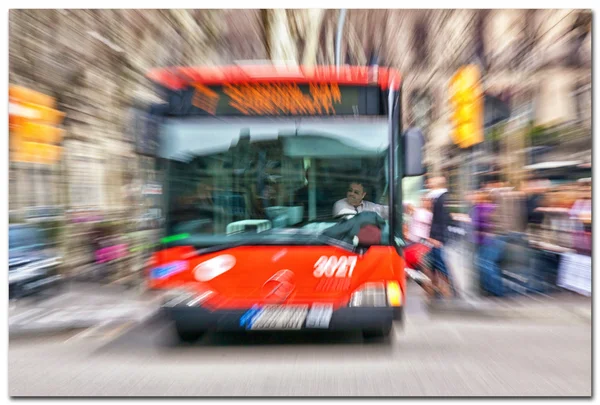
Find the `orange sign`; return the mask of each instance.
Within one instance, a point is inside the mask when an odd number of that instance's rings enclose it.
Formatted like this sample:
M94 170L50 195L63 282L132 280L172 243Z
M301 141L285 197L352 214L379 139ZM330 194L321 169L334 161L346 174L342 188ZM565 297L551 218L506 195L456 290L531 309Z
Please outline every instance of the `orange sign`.
M229 104L244 114L249 115L279 115L283 114L302 115L335 114L335 104L341 103L341 93L338 84L310 84L309 89L309 94L304 93L296 84L247 84L243 85L225 85L222 90L230 99Z
M50 108L55 108L56 100L52 97L29 89L21 86L11 85L9 88L9 98L16 101L23 102L27 102Z
M457 144L462 148L467 148L482 142L484 137L483 130L483 117L484 117L482 92L480 85L480 73L478 67L470 64L459 69L455 75L451 78L450 85L450 94L451 120L453 124L453 129L451 135L455 144Z
M20 131L21 136L26 139L36 142L52 144L56 144L61 142L63 135L63 130L59 128L49 125L32 122L26 122L21 126Z
M24 142L19 142L17 147L13 149L13 153L12 160L16 162L25 162L32 163L51 164L56 163L59 159L62 148L58 146L40 143L26 141Z
M64 131L55 126L61 123L65 116L63 112L54 109L56 102L54 98L20 86L9 86L9 119L11 158L12 161L46 164L55 163L59 159L61 148L55 145L61 142Z

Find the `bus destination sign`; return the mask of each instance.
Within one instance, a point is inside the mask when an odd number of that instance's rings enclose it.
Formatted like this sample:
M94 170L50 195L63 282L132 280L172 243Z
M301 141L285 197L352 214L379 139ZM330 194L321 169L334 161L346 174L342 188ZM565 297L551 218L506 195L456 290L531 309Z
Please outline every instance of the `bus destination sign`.
M378 88L362 86L340 86L335 83L321 84L271 83L227 84L220 86L208 86L197 83L184 90L172 91L169 96L169 114L174 115L208 115L219 116L226 115L283 116L370 115L377 115L379 110L379 93Z

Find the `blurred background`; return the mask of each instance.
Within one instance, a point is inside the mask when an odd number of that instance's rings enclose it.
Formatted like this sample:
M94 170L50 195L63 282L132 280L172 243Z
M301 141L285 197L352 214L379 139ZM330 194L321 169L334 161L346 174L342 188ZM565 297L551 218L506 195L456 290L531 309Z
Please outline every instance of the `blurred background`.
M333 65L340 10L9 10L9 105L10 127L9 216L11 331L50 327L54 324L95 326L109 317L139 321L154 303L144 290L144 266L160 234L163 218L161 176L155 169L156 131L148 109L161 98L145 75L151 68L170 66L224 65L254 60L288 61L307 66ZM448 260L456 275L456 283L465 296L510 299L523 296L589 304L591 288L592 52L592 10L348 10L343 21L342 64L394 67L403 76L403 128L421 127L426 137L425 154L428 177L444 175L451 198L453 238L448 247ZM479 67L485 99L484 141L467 151L456 144L452 136L450 80L460 67L469 64ZM404 180L406 201L419 207L426 177ZM18 270L42 262L45 272L33 278ZM39 297L57 297L61 300L39 305ZM99 286L120 288L102 294ZM508 260L491 260L494 251ZM72 307L88 310L84 317ZM90 317L90 307L101 308Z

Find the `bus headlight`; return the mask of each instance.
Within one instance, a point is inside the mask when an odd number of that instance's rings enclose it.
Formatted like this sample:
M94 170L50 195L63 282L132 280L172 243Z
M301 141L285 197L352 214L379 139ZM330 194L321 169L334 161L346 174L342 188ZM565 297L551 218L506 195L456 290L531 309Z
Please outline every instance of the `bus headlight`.
M395 281L389 281L387 284L387 299L389 306L398 307L402 306L402 292L400 288L399 283Z
M386 290L383 282L376 282L374 283L366 283L359 289L352 294L349 304L349 307L387 307L386 296Z
M208 290L210 289L199 290L191 288L176 288L166 292L163 301L163 306L167 307L184 306L190 307L199 306L212 296L214 295L214 291Z
M172 307L183 304L186 301L193 298L196 294L193 290L186 288L174 288L166 291L163 297L163 306Z
M192 298L187 301L186 305L189 307L199 306L212 296L214 292L210 290L207 290L197 294Z

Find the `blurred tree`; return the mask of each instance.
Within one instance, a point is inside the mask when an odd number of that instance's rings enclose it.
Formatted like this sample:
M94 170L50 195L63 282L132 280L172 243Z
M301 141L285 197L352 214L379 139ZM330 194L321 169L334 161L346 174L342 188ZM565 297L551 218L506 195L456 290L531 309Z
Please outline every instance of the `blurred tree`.
M485 33L487 20L490 13L490 10L479 10L476 17L475 36L475 58L480 66L483 75L485 75L489 67L487 58L485 42Z
M540 28L537 22L538 10L523 10L520 23L522 28L514 45L514 55L511 59L510 64L510 68L514 70L525 69L531 69L535 66L534 59L534 52L538 43L540 34Z
M298 32L294 33L292 23L294 20L295 16L293 11L287 11L282 9L263 10L268 53L271 60L280 61L292 61L297 63L299 61L298 38Z
M533 147L542 146L554 146L560 143L560 131L540 125L533 125L533 122L526 134L527 143Z
M414 23L412 35L412 43L414 50L413 68L420 69L426 69L429 65L430 54L429 49L429 44L428 27L425 14L419 16Z
M570 29L569 36L570 34L569 45L569 54L567 62L570 67L581 67L583 60L581 53L581 49L586 38L591 33L592 17L591 13L587 12L578 12L577 16Z

